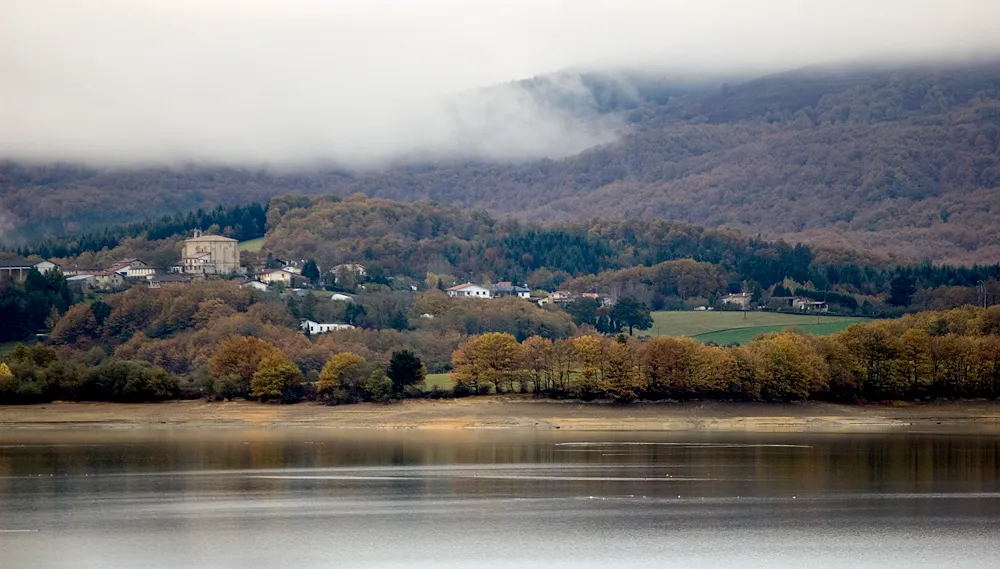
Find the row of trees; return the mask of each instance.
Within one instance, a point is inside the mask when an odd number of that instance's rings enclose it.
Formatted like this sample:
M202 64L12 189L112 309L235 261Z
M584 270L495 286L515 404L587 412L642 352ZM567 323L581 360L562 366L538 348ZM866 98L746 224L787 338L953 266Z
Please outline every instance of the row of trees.
M426 369L418 357L408 350L394 351L387 369L352 352L340 352L327 361L315 382L304 383L302 371L277 347L258 338L245 336L233 336L222 341L209 362L209 375L205 387L207 396L221 398L251 398L267 401L280 401L289 402L304 399L314 399L333 404L367 401L382 401L392 397L401 397L419 390L426 375Z
M36 403L56 400L133 402L152 401L175 398L180 395L178 379L162 368L146 362L100 356L87 362L61 358L54 348L40 345L29 346L20 345L4 358L6 362L0 363L0 404L13 404Z
M815 398L847 401L939 397L1000 397L1000 306L985 310L971 307L943 313L925 313L899 320L853 325L842 333L826 337L810 336L791 331L761 336L745 346L729 347L702 345L690 339L656 338L640 342L620 334L617 338L585 336L556 341L535 337L519 342L508 334L492 333L473 337L463 342L453 354L453 379L457 394L517 391L586 398L609 398L618 400L710 397L747 400L793 400Z

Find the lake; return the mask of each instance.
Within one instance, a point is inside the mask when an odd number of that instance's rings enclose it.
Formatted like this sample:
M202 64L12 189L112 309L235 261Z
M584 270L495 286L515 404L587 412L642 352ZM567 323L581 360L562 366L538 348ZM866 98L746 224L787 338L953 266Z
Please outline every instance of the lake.
M399 568L780 568L873 567L994 568L1000 565L1000 438L980 435L792 435L482 431L431 432L409 431L180 429L0 430L0 564L4 569L85 568Z

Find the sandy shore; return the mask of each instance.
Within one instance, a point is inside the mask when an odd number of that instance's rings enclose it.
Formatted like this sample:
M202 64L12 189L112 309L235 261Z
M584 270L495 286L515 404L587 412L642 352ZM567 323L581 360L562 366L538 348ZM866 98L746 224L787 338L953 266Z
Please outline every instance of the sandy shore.
M1000 402L948 402L900 406L852 406L823 403L765 404L698 402L620 405L542 400L517 397L483 397L440 401L408 401L391 404L364 404L332 407L315 404L273 405L244 402L207 403L199 400L148 404L72 403L0 407L0 429L152 427L304 427L354 429L553 429L603 431L739 431L762 432L955 432L1000 433Z

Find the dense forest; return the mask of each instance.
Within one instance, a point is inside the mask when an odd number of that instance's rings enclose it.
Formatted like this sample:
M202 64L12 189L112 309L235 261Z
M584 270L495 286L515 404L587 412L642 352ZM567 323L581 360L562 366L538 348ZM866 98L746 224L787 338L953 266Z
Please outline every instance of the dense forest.
M587 75L580 81L590 95L568 94L562 106L586 116L603 113L621 122L619 141L560 160L539 160L516 164L454 163L403 165L376 172L315 170L293 173L241 168L185 167L112 170L66 165L0 164L0 228L5 240L18 243L144 217L247 202L285 193L350 195L357 192L405 201L426 200L484 209L497 216L547 221L581 220L595 216L661 218L714 227L723 225L767 238L786 237L812 243L960 264L994 263L1000 260L1000 229L995 222L1000 185L1000 63L983 63L932 67L841 69L816 67L732 84L678 85L653 77ZM545 77L535 79L540 92L552 93Z
M293 402L308 398L334 404L428 395L421 388L427 369L426 358L440 358L443 348L452 361L453 396L518 391L558 397L599 398L619 401L706 398L766 401L822 399L846 402L1000 396L1000 306L986 309L970 307L944 312L924 312L893 320L854 325L830 337L810 336L791 331L761 335L744 346L701 345L690 339L591 335L517 338L505 331L443 338L432 331L405 336L395 332L367 332L376 336L359 337L358 331L334 332L313 340L281 324L288 316L279 305L257 302L253 295L217 282L199 289L145 303L140 294L120 296L109 310L80 304L59 321L52 346L18 346L0 362L0 404L71 400L145 401L187 396ZM198 308L158 319L148 330L138 330L132 317L143 313L154 318L165 302ZM145 333L158 334L190 317L191 330L156 340ZM420 355L410 347L422 335L423 347L436 351Z
M719 295L746 290L758 296L789 280L790 293L829 301L845 312L859 310L866 296L872 304L887 301L890 308L950 308L967 303L992 304L1000 293L1000 265L965 267L925 264L898 265L861 254L751 238L732 231L703 228L659 219L594 220L541 225L513 220L497 220L485 213L425 202L403 203L355 195L342 199L335 197L280 196L271 201L265 250L281 258L314 259L322 268L344 263L362 263L376 275L404 276L431 289L440 283L514 281L536 289L554 290L563 287L578 292L595 292L636 297L656 308L681 308L687 299L710 300Z

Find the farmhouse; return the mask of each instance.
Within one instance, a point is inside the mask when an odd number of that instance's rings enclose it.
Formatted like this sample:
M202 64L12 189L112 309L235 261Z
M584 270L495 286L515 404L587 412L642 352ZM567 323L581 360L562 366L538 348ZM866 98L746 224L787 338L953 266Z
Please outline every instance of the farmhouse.
M16 258L7 260L0 260L0 280L12 280L17 282L21 282L25 279L32 268L34 268L43 274L45 274L57 268L57 265L47 260L39 261L32 261L22 258Z
M310 281L300 275L281 269L272 269L261 272L257 276L259 281L269 285L277 283L281 283L288 287L293 286L308 285Z
M150 278L156 274L156 270L139 259L132 258L119 261L112 265L108 270L119 274L126 278Z
M300 328L311 335L322 334L337 330L341 330L354 329L355 327L349 324L333 323L320 323L306 319L301 322Z
M515 296L521 298L528 299L531 293L530 289L512 284L511 282L501 281L491 287L491 296L497 298L509 296Z
M796 298L793 303L793 307L797 310L808 312L828 312L829 308L828 303L821 301L817 301L805 298Z
M491 298L491 291L483 287L467 282L467 283L451 287L446 290L448 296L453 298L466 297L487 299Z

